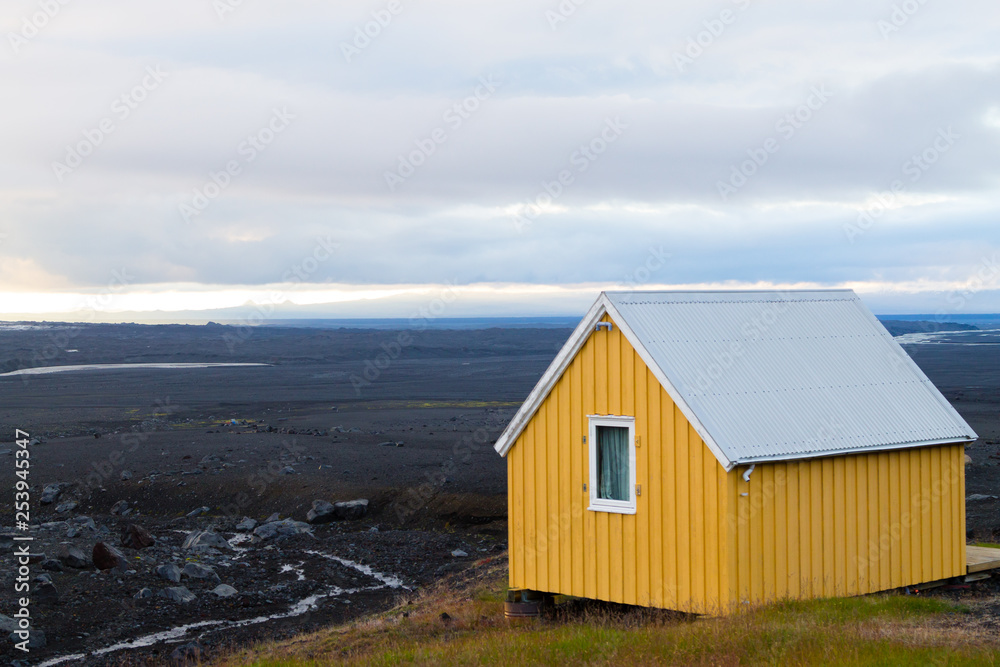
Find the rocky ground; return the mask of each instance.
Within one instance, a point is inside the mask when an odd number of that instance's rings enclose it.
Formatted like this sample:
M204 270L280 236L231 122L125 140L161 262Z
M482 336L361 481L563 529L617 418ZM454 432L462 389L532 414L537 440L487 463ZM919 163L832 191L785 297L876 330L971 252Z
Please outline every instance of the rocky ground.
M256 332L229 350L227 327L121 327L0 334L0 367L17 368L55 344L80 351L51 356L50 364L85 363L264 361L271 366L188 370L101 371L0 378L0 487L12 490L0 500L0 613L11 615L16 609L13 492L16 481L14 429L31 433L30 503L31 573L37 604L32 606L32 627L45 633L45 645L31 650L30 664L142 664L169 661L174 652L216 651L266 638L288 636L385 608L445 574L503 554L506 538L506 467L491 446L566 337L567 330L428 333L374 372L368 366L399 332ZM911 345L906 349L982 437L967 450L973 461L967 468L968 527L975 540L1000 541L1000 356L997 345ZM343 508L338 518L335 502L369 500L361 517ZM0 642L0 661L25 659L11 644ZM248 517L259 525L238 527ZM5 632L12 621L0 618Z
M32 609L34 629L45 632L44 644L31 650L31 663L104 665L155 660L194 650L207 654L224 647L316 628L380 609L449 572L498 555L506 548L502 538L471 533L381 529L364 517L313 524L276 516L238 522L210 511L167 521L118 508L118 514L96 518L77 514L33 528L31 548L36 557L32 584L37 603ZM12 552L0 556L3 589L13 590L16 568ZM4 654L9 659L19 658L7 645Z

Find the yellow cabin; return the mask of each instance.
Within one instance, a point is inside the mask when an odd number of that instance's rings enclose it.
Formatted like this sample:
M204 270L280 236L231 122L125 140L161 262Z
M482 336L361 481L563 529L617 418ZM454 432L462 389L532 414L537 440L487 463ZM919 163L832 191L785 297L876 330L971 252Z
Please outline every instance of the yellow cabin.
M726 613L739 605L788 598L849 596L966 575L964 446L978 437L851 290L776 292L603 292L553 361L495 445L508 464L510 588L701 613Z

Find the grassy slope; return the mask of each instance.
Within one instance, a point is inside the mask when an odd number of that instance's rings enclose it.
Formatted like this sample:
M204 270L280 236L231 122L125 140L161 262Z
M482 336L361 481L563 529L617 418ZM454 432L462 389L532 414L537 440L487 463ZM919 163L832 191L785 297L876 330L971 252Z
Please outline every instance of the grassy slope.
M826 664L849 665L1000 665L1000 638L979 626L966 608L938 598L880 595L848 599L778 603L725 618L694 618L668 612L580 605L552 620L505 621L502 602L506 568L502 563L483 563L465 575L464 581L454 580L414 596L393 610L343 626L230 655L215 662L221 667L251 664L263 667L319 665L333 662L362 665L457 665L480 664L527 665L584 664L641 665L645 664L710 665L764 664L771 665ZM441 612L447 612L451 620L441 620Z

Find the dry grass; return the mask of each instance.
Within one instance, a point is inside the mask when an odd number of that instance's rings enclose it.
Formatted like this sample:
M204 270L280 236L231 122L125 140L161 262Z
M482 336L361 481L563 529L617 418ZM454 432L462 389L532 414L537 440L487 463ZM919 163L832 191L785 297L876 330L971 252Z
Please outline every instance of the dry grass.
M502 617L506 564L482 563L463 581L452 580L418 594L390 611L289 641L259 646L216 660L218 667L252 664L262 667L304 667L308 665L453 665L492 664L517 665L748 665L1000 665L1000 642L994 632L981 628L967 608L939 598L880 595L859 598L777 603L721 618L696 618L680 614L607 605L578 603L548 619L511 622ZM451 618L442 621L442 611Z

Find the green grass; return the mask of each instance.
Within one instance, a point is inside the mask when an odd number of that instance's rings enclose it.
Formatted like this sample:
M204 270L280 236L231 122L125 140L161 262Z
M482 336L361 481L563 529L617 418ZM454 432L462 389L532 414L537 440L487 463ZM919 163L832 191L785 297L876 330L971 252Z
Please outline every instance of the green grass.
M782 602L743 611L728 617L704 618L636 608L616 609L578 604L551 620L537 619L511 622L503 618L503 593L506 571L501 567L488 568L474 584L441 586L382 614L281 643L264 645L217 660L220 666L299 667L330 664L391 666L493 664L520 667L531 665L773 665L1000 665L1000 639L973 624L970 608L939 598L893 595L876 595L856 598ZM453 618L445 624L439 617L443 610Z

